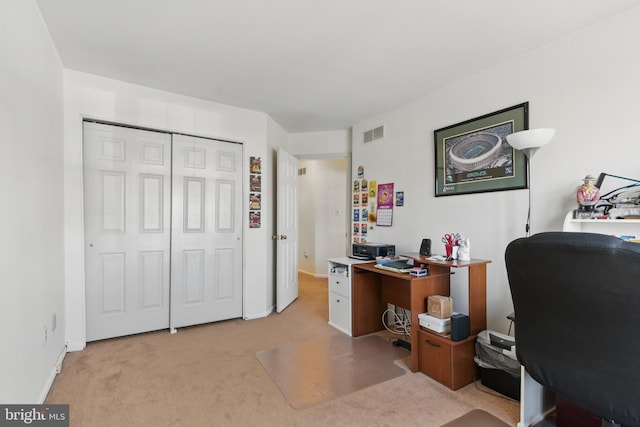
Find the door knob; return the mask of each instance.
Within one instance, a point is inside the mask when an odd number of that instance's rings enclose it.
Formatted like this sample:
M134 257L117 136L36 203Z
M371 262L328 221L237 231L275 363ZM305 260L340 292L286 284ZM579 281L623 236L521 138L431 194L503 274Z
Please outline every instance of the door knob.
M280 235L280 239L285 240L287 239L287 236L285 235Z
M278 240L278 236L276 235L272 235L272 240Z

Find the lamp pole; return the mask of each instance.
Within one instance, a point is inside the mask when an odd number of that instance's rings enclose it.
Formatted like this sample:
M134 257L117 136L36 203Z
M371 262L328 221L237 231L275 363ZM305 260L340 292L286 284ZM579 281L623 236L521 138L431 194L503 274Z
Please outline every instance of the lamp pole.
M529 237L531 235L532 223L531 219L532 205L532 182L531 178L532 174L531 170L532 168L532 160L534 155L540 147L530 147L520 150L523 151L527 159L527 172L529 204L527 219L526 228L525 226L526 237Z

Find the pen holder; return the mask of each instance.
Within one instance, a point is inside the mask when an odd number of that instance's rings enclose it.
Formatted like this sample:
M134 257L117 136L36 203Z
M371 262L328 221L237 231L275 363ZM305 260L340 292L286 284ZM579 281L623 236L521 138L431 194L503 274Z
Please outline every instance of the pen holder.
M453 253L453 245L451 244L445 244L446 258L449 261L453 259L452 257Z
M446 258L449 262L450 261L457 259L459 247L458 245L449 244L445 244Z

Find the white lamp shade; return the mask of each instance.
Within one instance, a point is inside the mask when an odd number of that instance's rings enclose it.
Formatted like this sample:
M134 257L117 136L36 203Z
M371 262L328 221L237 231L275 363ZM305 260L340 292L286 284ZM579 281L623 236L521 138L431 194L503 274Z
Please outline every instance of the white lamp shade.
M510 134L506 136L507 142L514 148L518 150L522 150L530 148L539 148L549 143L556 133L556 130L552 128L540 128L538 129L534 129L522 131Z

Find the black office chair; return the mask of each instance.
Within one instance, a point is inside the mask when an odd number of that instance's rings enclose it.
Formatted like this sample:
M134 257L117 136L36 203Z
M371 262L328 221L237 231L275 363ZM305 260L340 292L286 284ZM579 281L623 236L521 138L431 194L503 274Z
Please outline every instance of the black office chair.
M560 396L601 417L604 425L640 426L640 286L640 244L624 241L616 237L592 233L548 232L514 240L506 248L505 259L516 319L515 326L516 352L518 359L533 379Z

